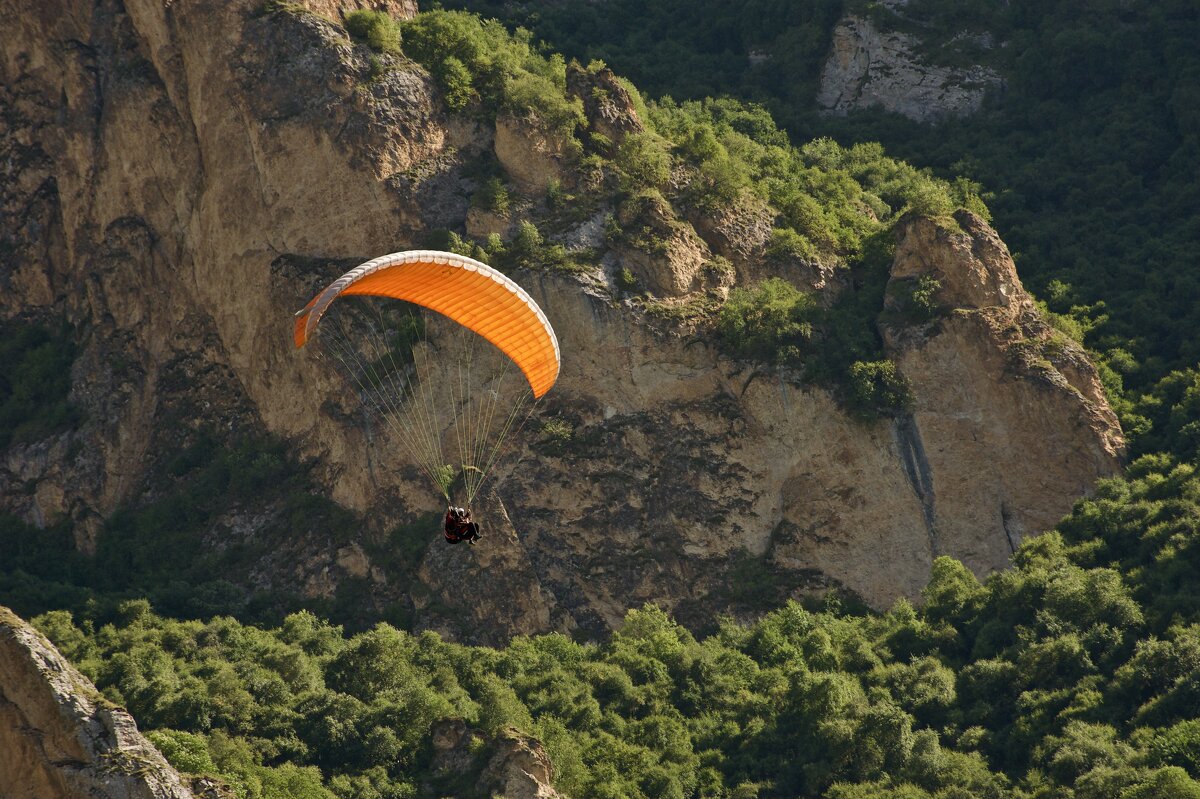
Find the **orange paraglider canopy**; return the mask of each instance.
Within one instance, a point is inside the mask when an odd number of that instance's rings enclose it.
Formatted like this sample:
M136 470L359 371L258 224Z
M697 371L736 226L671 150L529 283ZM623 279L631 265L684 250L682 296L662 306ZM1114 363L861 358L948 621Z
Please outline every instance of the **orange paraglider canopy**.
M500 272L476 260L453 253L434 251L408 251L381 256L352 269L328 286L295 315L294 340L297 347L303 347L331 303L340 295L367 295L393 298L429 308L468 328L493 344L512 360L528 380L535 399L542 396L555 384L560 368L559 344L545 314L523 289Z

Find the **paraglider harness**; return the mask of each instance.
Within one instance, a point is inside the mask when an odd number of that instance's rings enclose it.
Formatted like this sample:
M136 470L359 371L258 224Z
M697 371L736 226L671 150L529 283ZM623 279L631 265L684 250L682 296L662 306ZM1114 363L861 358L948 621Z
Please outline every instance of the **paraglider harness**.
M470 511L450 505L447 510L444 522L444 533L447 543L455 544L466 541L473 545L480 537L479 525L472 520Z

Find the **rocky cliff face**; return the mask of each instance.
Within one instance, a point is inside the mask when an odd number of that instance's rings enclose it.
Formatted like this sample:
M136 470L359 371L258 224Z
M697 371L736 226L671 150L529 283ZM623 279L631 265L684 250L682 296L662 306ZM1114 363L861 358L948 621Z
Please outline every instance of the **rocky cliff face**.
M964 68L934 65L919 55L921 42L916 36L903 32L883 30L870 18L851 15L841 20L834 29L829 54L822 70L817 98L818 105L837 115L872 107L894 112L920 122L932 122L942 118L969 115L980 108L986 92L1003 84L999 75L989 68L977 65Z
M1022 538L1049 528L1063 515L1063 507L1050 495L1062 492L1086 494L1093 477L1113 467L1112 457L1124 447L1117 420L1105 401L1096 371L1077 344L1051 329L1022 288L1006 247L989 227L967 212L958 213L955 226L915 218L901 228L890 282L895 297L923 276L937 280L942 317L923 325L909 326L880 322L889 354L912 383L916 400L912 415L896 422L896 440L911 483L924 508L931 553L950 545L955 555L979 573L1005 558Z
M108 799L192 799L194 794L149 742L138 733L134 719L102 698L88 680L73 668L43 636L9 611L0 606L0 794L9 799L76 799L81 796Z
M570 172L568 152L521 120L505 116L493 124L445 114L430 77L410 62L388 57L382 75L337 24L317 14L270 11L250 0L59 0L29 9L17 0L0 0L13 29L0 46L0 117L5 151L0 229L8 255L0 269L0 316L68 317L80 332L82 354L74 367L72 397L87 413L81 429L8 450L0 467L0 505L38 524L70 517L81 549L93 546L103 519L122 503L154 490L151 476L202 427L235 438L270 431L294 442L332 498L368 518L362 541L431 510L434 500L401 461L386 433L365 426L330 369L290 344L290 316L318 288L358 260L420 244L429 231L505 224L472 214L473 164L492 159L529 192ZM539 411L571 432L561 447L540 441L534 421L519 467L509 466L498 503L482 511L492 534L479 547L446 549L432 529L415 586L392 585L360 546L299 533L265 551L253 582L327 595L340 580L356 578L406 601L418 624L480 641L551 629L602 632L634 605L651 599L695 622L740 603L845 587L879 606L918 591L936 554L959 555L979 572L1002 568L1020 537L1051 525L1095 479L1116 471L1121 437L1086 358L1054 339L1023 292L1002 243L986 225L968 216L949 226L914 220L904 227L892 279L900 287L926 273L940 281L942 317L923 326L883 320L889 352L915 387L915 411L902 419L865 424L849 417L830 394L728 359L706 339L654 321L613 289L613 275L624 267L679 301L763 275L764 209L747 207L710 220L641 210L678 247L654 254L609 248L584 273L527 273L516 276L548 313L564 351L562 376ZM248 545L281 507L245 502L207 532L209 546ZM613 85L590 110L616 138L638 127ZM829 266L799 263L773 268L800 286L832 290L838 284ZM602 208L563 237L568 243L604 247ZM730 260L732 269L712 271L714 252Z

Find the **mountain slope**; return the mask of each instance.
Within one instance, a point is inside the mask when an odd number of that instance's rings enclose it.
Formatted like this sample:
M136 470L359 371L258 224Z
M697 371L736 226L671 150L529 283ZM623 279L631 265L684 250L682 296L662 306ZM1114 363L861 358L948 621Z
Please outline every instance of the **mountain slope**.
M646 106L612 74L543 58L496 26L441 11L412 21L401 53L373 52L334 21L287 4L148 3L92 6L82 1L27 14L4 54L7 118L20 154L5 203L26 209L6 219L14 258L4 313L14 319L67 317L79 341L70 394L86 421L76 430L9 447L4 475L5 507L38 524L71 523L78 550L98 552L100 586L129 592L153 583L185 605L238 588L392 608L417 623L483 641L550 628L598 633L617 623L631 604L654 599L700 625L723 610L841 587L879 607L921 589L935 556L957 555L980 573L1002 568L1021 537L1051 526L1096 479L1116 471L1122 437L1085 356L1041 320L995 233L969 211L951 217L951 190L869 148L844 150L826 141L791 150L761 112L731 104ZM540 412L569 439L559 447L534 434L500 491L513 527L502 581L484 556L464 555L463 591L442 584L430 497L384 433L366 424L334 373L287 341L289 314L352 262L440 237L514 270L557 327L565 355L562 379ZM748 358L711 309L772 277L793 286L799 331ZM172 584L190 570L226 581L200 593ZM886 231L911 207L941 221L905 218L893 264ZM911 309L917 286L937 287L921 316ZM392 550L398 523L414 552L402 559ZM294 463L273 440L292 442L304 465ZM505 596L479 614L478 595ZM151 553L157 541L171 541L166 559ZM451 83L460 67L475 83ZM361 515L356 522L324 496Z

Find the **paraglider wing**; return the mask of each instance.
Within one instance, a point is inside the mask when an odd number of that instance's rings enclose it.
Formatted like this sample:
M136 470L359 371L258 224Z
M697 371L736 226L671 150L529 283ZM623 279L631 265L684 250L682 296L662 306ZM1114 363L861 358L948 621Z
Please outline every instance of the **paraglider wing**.
M555 383L560 369L559 344L545 314L522 288L500 272L476 260L453 253L434 251L410 251L385 255L360 265L333 282L296 315L294 337L296 347L303 347L332 302L340 295L365 295L387 297L405 301L436 311L488 340L512 360L529 382L534 398L541 398Z

